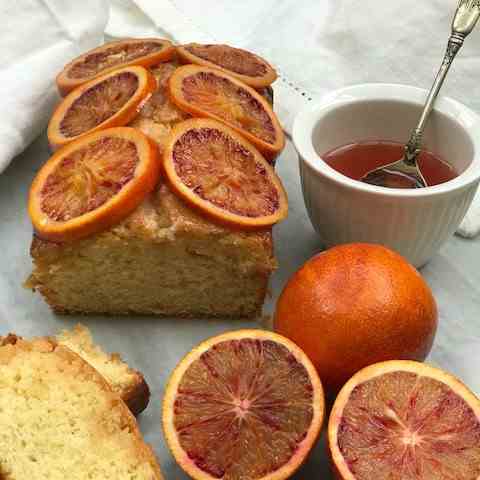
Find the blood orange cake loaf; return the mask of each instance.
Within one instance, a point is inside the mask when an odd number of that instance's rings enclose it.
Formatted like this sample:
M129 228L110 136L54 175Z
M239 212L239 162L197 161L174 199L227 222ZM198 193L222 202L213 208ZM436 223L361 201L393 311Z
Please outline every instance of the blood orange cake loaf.
M34 268L25 285L42 294L54 311L61 313L151 314L163 316L202 317L253 317L261 312L267 290L270 275L277 266L273 251L271 225L266 224L261 228L239 228L226 222L218 222L193 206L174 190L163 172L156 186L130 214L100 231L65 241L39 234L34 236L30 250ZM157 88L143 103L141 109L128 126L141 131L155 142L162 157L175 126L193 117L190 113L177 107L168 91L169 77L180 68L180 63L175 59L149 67L149 71L157 80ZM267 87L257 96L266 104L271 101L272 89ZM103 83L101 77L95 81L95 88ZM242 89L251 89L234 79Z
M134 313L179 316L253 316L259 312L263 304L270 273L275 269L271 232L238 232L219 226L205 219L183 204L163 183L153 194L123 222L109 230L74 242L59 244L34 237L31 248L35 268L27 284L41 293L55 311L65 313L100 313L121 314Z

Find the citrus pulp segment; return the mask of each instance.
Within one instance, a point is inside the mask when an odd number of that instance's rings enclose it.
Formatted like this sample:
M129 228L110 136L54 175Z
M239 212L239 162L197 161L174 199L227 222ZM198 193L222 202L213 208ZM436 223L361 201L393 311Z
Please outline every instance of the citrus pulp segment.
M164 153L164 168L168 179L174 191L192 206L220 222L239 228L250 229L266 228L285 218L288 212L288 200L280 180L271 166L253 146L234 131L217 121L205 119L189 119L175 126L172 133L168 138Z
M158 181L160 166L157 146L142 133L126 126L101 131L87 135L71 143L54 154L41 169L34 180L30 189L28 210L37 235L48 240L61 241L69 241L84 237L103 230L117 223L124 218L140 204L147 193L153 190Z
M338 478L345 480L426 480L477 480L480 476L480 401L459 381L449 374L425 364L411 361L391 361L373 365L362 370L352 377L343 388L336 400L329 419L328 438L331 456Z
M191 43L177 47L178 56L186 63L190 63L220 69L234 76L246 84L255 88L259 88L268 86L276 80L277 74L271 65L262 58L248 51L226 45L214 44L205 44Z
M147 67L171 59L175 52L175 47L168 40L152 38L144 39L130 39L111 42L87 52L71 61L57 77L56 81L60 94L64 96L84 83L118 68L136 65Z
M192 350L177 366L168 383L163 406L163 423L168 445L181 467L193 478L199 480L221 479L226 480L282 480L288 478L302 464L318 437L324 413L324 403L322 386L314 368L304 353L292 342L274 333L258 330L242 330L224 334L206 341Z
M195 116L212 118L222 122L234 129L248 139L252 143L270 160L274 159L285 146L285 137L277 118L268 102L258 92L231 76L215 69L193 65L186 65L177 69L169 79L169 93L174 103L180 108Z

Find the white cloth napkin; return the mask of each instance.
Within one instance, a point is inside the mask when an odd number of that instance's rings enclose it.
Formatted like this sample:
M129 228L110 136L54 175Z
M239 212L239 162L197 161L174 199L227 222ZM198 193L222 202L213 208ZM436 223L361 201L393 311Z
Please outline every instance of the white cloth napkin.
M79 2L60 0L17 0L0 2L0 18L2 18L2 30L0 34L0 72L1 76L0 91L2 118L0 122L0 174L14 158L45 128L54 105L58 99L53 80L65 63L82 52L102 43L104 30L108 17L108 4L103 0L83 0Z
M321 1L275 0L201 0L110 0L110 18L105 33L111 37L134 37L165 36L177 41L224 42L255 51L269 59L279 69L280 77L275 85L276 109L288 133L294 116L308 101L347 84L375 81L407 83L426 87L430 85L444 50L450 22L458 0L439 0L419 3L415 0L404 0L394 3L381 0L325 0ZM107 13L106 0L84 0L80 2L56 0L18 0L14 6L0 8L7 25L7 41L0 42L0 58L6 56L12 61L1 67L7 82L3 82L0 91L8 101L6 111L15 112L14 116L6 116L0 126L0 172L14 155L21 151L45 124L55 97L51 80L64 62L100 40ZM450 75L444 91L480 112L480 68L479 29L468 40ZM458 231L461 236L472 237L480 232L480 197L479 193Z

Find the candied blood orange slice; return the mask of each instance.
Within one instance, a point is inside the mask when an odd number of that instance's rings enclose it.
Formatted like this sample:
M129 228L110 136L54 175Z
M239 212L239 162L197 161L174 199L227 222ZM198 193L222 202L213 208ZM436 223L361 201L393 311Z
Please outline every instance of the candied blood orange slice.
M71 93L61 102L55 111L49 123L47 134L51 147L55 149L68 143L84 134L107 128L125 125L137 115L142 105L156 88L156 81L153 75L143 67L134 66L122 68L88 82Z
M262 58L248 51L226 45L214 44L205 44L191 43L177 47L177 51L181 60L185 63L190 63L219 69L228 73L242 81L246 84L256 88L266 87L271 84L276 80L277 76L276 72L272 66Z
M328 437L332 460L339 478L345 480L474 480L480 478L480 401L459 381L445 372L421 363L410 361L388 361L365 368L352 377L343 388L336 400L329 420Z
M163 404L163 426L168 445L180 466L195 480L282 480L290 477L304 461L318 438L324 415L324 401L322 385L313 366L305 354L292 342L274 333L260 330L241 330L227 333L207 340L192 350L175 369L167 386Z
M251 144L233 130L218 122L207 119L189 119L175 126L167 142L164 153L164 166L167 177L174 191L192 206L198 208L204 213L223 223L244 229L263 228L273 225L287 216L288 208L287 196L280 181L273 168Z
M174 103L179 107L195 116L214 118L226 124L244 136L251 142L269 159L273 159L283 148L285 144L285 137L277 118L268 102L257 92L240 81L218 70L194 65L186 65L177 69L169 79L169 93Z
M106 74L117 68L136 65L147 67L171 59L175 52L175 48L168 40L151 38L144 39L130 39L111 42L87 52L68 63L57 77L56 81L60 94L64 96L74 89L100 75Z
M41 169L34 180L30 190L28 209L36 233L43 238L55 241L68 241L78 239L106 229L122 220L137 207L158 182L160 167L157 146L141 132L129 127L118 127L89 134L71 143L54 154Z

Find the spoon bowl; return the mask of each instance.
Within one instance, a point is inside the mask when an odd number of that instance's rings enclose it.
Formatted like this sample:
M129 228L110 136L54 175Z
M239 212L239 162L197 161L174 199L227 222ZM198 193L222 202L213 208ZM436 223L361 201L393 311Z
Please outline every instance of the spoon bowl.
M363 182L373 185L391 188L404 188L408 189L415 188L424 188L428 185L418 166L417 161L412 165L408 163L402 158L402 159L368 172L362 179Z

